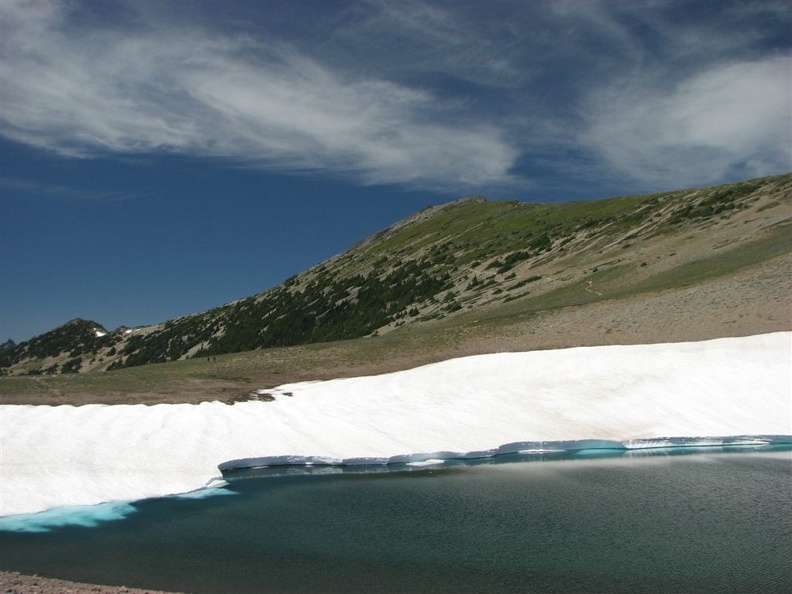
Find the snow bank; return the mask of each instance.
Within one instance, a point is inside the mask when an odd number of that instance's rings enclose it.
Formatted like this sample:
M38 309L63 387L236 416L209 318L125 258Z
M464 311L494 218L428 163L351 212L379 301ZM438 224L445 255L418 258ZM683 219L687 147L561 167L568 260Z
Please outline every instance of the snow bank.
M393 374L287 385L270 391L275 401L254 401L230 405L214 402L191 405L0 406L0 515L28 514L56 507L134 500L196 490L220 478L218 464L244 458L305 456L362 463L418 452L470 452L487 452L505 443L577 440L612 440L624 444L673 436L792 435L792 332L679 344L593 347L466 357Z

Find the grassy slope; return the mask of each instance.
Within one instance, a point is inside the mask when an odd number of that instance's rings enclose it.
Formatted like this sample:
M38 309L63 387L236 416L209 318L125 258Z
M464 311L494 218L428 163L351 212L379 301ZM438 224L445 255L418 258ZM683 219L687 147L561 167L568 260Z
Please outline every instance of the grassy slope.
M304 275L354 273L391 265L406 255L442 247L454 255L459 311L447 315L438 303L421 305L421 323L392 324L376 337L256 351L117 370L50 377L0 378L0 401L46 403L197 401L216 398L232 400L245 396L249 390L285 382L389 371L460 355L511 350L596 344L688 340L791 329L789 306L789 269L792 250L790 191L792 176L775 177L769 190L751 198L738 209L714 214L706 211L724 195L724 189L697 190L560 205L530 205L466 200L423 212ZM552 249L537 252L501 274L488 265L517 246L527 246L543 234L552 237ZM471 275L490 276L494 282L489 288L469 288ZM753 182L731 188L738 201L758 186ZM699 212L691 211L691 195L697 196ZM512 290L521 280L536 279Z

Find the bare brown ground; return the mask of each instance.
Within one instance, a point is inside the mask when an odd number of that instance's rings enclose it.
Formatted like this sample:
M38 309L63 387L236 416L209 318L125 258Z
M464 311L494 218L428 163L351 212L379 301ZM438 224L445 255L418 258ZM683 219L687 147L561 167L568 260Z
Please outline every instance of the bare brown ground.
M0 571L0 592L7 594L164 594L149 590L130 588L123 586L103 586L72 582L63 580L24 575L14 572Z

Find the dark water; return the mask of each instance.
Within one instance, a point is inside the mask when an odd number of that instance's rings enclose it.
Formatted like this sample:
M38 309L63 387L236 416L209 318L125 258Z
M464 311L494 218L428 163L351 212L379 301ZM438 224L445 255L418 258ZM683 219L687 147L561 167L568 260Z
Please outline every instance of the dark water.
M194 500L168 498L136 502L133 513L122 520L103 522L96 527L62 527L38 534L0 531L0 564L2 568L81 581L205 593L416 593L420 592L481 593L621 593L753 593L792 592L792 453L706 454L667 458L602 459L521 463L382 475L304 476L234 481L226 490L236 495Z

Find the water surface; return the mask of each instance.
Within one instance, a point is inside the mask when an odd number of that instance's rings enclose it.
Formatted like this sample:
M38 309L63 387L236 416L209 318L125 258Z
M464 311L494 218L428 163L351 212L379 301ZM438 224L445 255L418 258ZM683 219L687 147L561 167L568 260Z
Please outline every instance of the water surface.
M500 593L651 592L789 592L792 581L792 458L791 452L739 454L698 454L689 456L545 461L369 475L294 476L233 481L226 490L235 496L189 499L163 498L134 503L131 514L122 520L101 522L95 527L64 526L39 534L0 531L0 568L82 581L203 593L319 593L496 592Z

